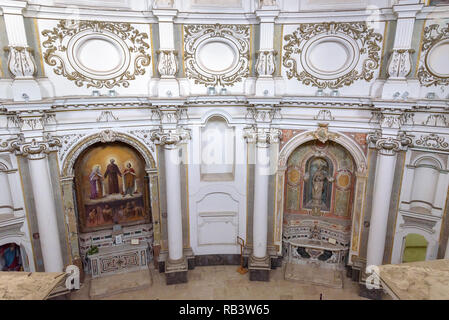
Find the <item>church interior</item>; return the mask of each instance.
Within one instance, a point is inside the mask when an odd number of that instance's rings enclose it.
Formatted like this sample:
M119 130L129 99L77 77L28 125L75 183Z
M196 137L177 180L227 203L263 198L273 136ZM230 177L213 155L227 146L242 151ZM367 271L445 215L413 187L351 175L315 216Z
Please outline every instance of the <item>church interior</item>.
M0 299L263 299L291 300L314 299L420 299L449 299L449 0L0 0Z

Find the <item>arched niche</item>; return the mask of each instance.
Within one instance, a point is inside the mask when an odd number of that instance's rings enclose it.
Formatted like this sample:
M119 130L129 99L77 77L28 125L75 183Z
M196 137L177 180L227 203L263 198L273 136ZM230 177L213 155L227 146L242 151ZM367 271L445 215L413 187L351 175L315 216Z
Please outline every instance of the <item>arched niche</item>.
M200 171L202 180L210 181L215 180L232 180L234 177L235 151L235 135L234 128L229 126L227 119L220 115L210 115L207 119L205 125L201 127L200 133L201 139L201 162Z
M61 179L64 212L67 223L67 242L70 248L70 263L75 264L82 269L79 243L80 239L77 211L77 206L75 192L76 188L74 176L75 172L75 164L78 158L83 152L94 144L120 142L130 146L136 150L144 160L145 166L145 171L148 178L148 184L151 213L151 218L153 226L153 248L160 245L160 216L159 193L159 178L156 163L149 149L134 137L124 133L110 130L106 130L88 136L81 140L71 148L67 155L63 160L60 181Z
M0 237L0 247L11 244L15 244L19 249L20 247L20 258L23 269L23 271L30 272L34 272L34 264L30 264L29 257L33 257L31 247L29 243L23 241L23 239L19 236L6 236L4 237ZM0 271L2 271L1 269L0 267Z
M438 185L440 173L443 167L440 161L434 157L430 156L424 156L415 160L413 164L414 170L412 188L410 203L410 210L423 213L431 213L434 204L436 191Z
M304 214L309 215L318 210L323 217L348 220L351 220L354 189L354 185L355 165L352 157L347 150L340 145L332 141L322 143L317 140L313 140L305 143L297 147L288 159L286 172L284 212L296 214Z
M318 129L314 131L306 131L299 134L290 139L282 148L279 153L278 164L276 175L276 192L274 238L274 242L279 248L278 253L281 254L284 215L285 187L285 175L287 168L287 161L291 154L300 146L310 141L319 140L323 142L332 141L336 143L346 150L351 156L355 164L354 177L353 202L351 215L352 217L351 236L349 250L349 257L359 255L363 212L367 179L367 161L366 156L361 147L352 139L348 136L340 132L331 131L325 126L320 125ZM347 264L353 264L350 257Z

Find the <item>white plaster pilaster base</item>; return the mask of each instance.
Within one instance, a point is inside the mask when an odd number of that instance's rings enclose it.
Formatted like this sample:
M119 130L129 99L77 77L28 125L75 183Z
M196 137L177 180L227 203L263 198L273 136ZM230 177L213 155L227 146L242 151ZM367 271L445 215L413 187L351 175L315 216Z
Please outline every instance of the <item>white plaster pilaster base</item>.
M275 96L276 92L275 87L275 82L273 78L271 77L260 77L256 79L255 90L255 95L260 97L267 96Z
M165 273L181 272L186 271L188 270L188 266L186 257L184 255L181 259L173 261L174 260L167 259L165 266Z
M384 84L382 90L382 94L381 98L384 99L391 100L395 99L402 100L402 97L405 92L409 92L407 98L419 98L419 93L420 89L419 82L405 79L402 80L398 79L388 79ZM393 96L398 93L400 94L397 98Z
M262 258L258 258L253 255L251 255L249 259L249 261L248 265L249 269L266 270L270 270L271 268L271 260L269 256L267 254L266 256Z
M9 100L13 99L12 88L12 84L13 80L9 79L0 79L0 100Z
M179 97L180 95L179 84L176 78L161 78L158 83L158 89L157 87L158 97L168 98L175 97Z
M17 79L12 82L12 92L14 101L26 101L23 95L25 94L28 96L28 100L31 101L42 100L42 95L41 90L37 81L33 79Z

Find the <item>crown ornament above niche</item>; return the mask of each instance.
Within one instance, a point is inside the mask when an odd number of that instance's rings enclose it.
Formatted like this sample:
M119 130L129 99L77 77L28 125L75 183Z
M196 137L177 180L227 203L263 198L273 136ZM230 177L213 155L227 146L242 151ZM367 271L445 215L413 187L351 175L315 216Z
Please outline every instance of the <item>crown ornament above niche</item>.
M145 67L150 65L151 57L149 53L148 35L133 27L130 23L95 21L80 21L60 20L55 28L41 31L41 35L45 38L42 44L44 50L43 59L46 64L52 67L54 73L74 82L78 87L111 88L118 86L128 87L131 80L135 80L137 76L146 74ZM90 53L94 52L102 45L110 53L107 60L95 61Z

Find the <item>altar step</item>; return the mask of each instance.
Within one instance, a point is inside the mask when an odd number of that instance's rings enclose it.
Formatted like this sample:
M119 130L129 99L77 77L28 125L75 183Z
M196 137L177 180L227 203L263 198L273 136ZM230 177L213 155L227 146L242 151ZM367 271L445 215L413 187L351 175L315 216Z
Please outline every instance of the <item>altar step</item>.
M116 274L92 279L90 282L89 298L93 299L98 299L122 293L127 292L149 288L152 284L152 279L151 270L148 269L139 271L120 274Z
M304 283L308 283L330 287L335 288L343 288L343 275L342 271L333 270L329 269L321 268L318 266L287 263L285 270L284 278L287 280L291 280L298 281Z

